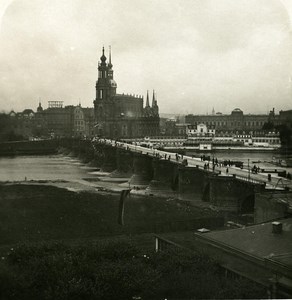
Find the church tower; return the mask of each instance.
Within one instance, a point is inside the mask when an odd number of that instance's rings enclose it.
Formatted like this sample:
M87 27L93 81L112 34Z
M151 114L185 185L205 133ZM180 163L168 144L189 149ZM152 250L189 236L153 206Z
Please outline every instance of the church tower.
M131 94L116 94L117 85L114 80L112 59L111 54L111 48L109 51L108 62L103 46L102 53L98 66L98 78L95 85L96 93L94 101L94 131L98 136L112 138L116 139L121 138L130 138L140 136L156 135L159 134L159 117L157 101L154 93L153 95L152 104L150 107L150 98L147 90L147 96L146 105L143 109L143 97Z
M106 62L107 59L104 53L104 46L102 50L102 55L100 58L100 62L98 65L98 79L96 83L96 100L107 100L116 95L116 91L117 85L113 78L113 70L112 68L113 66L111 62L111 51L109 54L109 63Z

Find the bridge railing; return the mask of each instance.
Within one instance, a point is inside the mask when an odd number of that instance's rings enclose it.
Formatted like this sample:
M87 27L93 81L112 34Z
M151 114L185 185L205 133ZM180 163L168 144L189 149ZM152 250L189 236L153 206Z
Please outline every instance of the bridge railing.
M166 153L168 157L169 156L172 161L176 161L178 163L183 163L183 158L176 159L176 153L168 152L164 150L160 150L151 148L149 148L134 144L129 144L125 142L119 142L112 140L103 139L96 142L102 143L121 148L134 152L143 154L144 153L154 157L158 154L162 154L161 159ZM261 179L255 179L250 176L246 176L235 174L231 175L238 180L254 184L261 185L268 185L272 188L281 188L285 189L289 188L289 184L283 181L279 185L279 179L277 183L273 182L277 179L271 181L267 181L265 178ZM203 168L203 163L197 158L183 156L188 160L189 166L194 166L198 168ZM218 176L222 171L214 171L211 167L208 171L212 173L218 173Z
M233 174L233 177L239 180L255 184L262 184L260 185L267 183L263 180L259 180L246 176L248 177L244 176L240 176L236 174Z

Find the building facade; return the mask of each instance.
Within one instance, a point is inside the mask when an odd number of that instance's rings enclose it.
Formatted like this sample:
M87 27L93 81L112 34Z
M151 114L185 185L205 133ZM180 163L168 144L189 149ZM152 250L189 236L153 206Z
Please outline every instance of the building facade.
M211 115L196 115L190 114L185 117L186 123L192 125L198 125L202 123L208 126L214 126L217 132L222 131L244 131L248 132L253 131L257 131L261 130L265 123L267 123L269 119L269 114L243 114L242 110L236 108L230 114L214 113Z
M159 133L159 109L154 91L153 90L152 104L150 107L149 98L148 90L147 92L146 104L143 108L143 97L139 96L124 94L116 94L117 85L113 77L113 66L111 62L111 52L109 55L109 61L107 64L107 59L104 53L104 47L102 53L98 67L98 79L95 86L96 90L96 97L94 101L95 131L97 135L110 138L127 138L158 135Z

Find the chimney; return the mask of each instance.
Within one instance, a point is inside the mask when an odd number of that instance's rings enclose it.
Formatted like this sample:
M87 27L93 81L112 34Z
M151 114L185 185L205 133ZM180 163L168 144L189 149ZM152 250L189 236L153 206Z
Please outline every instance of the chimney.
M275 222L277 221L273 222L272 223L272 232L276 234L278 234L282 233L282 223L280 222Z

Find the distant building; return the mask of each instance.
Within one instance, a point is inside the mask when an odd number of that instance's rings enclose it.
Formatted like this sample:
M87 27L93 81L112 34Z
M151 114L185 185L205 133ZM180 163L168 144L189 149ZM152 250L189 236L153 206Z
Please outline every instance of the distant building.
M94 112L93 108L84 108L80 106L82 105L74 106L72 105L63 107L63 105L61 105L61 101L57 101L58 104L51 105L46 109L42 109L40 105L36 114L36 118L38 121L38 126L41 127L43 132L52 137L89 137L93 136L94 116Z
M186 123L193 125L198 125L202 123L208 126L214 126L217 132L220 131L245 131L247 132L252 131L256 131L261 130L264 124L268 122L269 116L268 114L243 114L242 110L237 108L232 111L230 115L219 113L214 114L210 115L194 115L192 114L185 116Z
M117 85L113 78L113 66L111 62L111 52L109 55L109 62L107 63L103 47L101 61L98 65L98 79L96 83L96 98L94 101L95 126L96 134L102 136L112 138L128 138L135 137L159 135L159 109L154 91L153 92L152 104L150 107L149 98L148 90L147 92L146 104L143 108L143 97L139 96L124 94L116 94Z
M94 109L92 108L82 108L80 104L79 106L74 107L73 114L73 136L78 137L89 137L94 135L93 123L94 121Z
M190 136L215 136L215 127L213 126L208 126L203 123L199 123L201 124L193 125L188 125L187 128L187 135Z
M282 111L282 109L279 113L279 119L278 117L280 124L284 124L291 128L292 126L292 110Z

